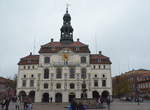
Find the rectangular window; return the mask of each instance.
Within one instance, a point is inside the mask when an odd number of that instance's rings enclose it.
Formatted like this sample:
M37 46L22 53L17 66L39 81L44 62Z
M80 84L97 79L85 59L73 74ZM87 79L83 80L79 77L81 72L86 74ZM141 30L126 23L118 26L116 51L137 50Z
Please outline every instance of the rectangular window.
M102 87L106 87L106 80L102 80Z
M56 86L57 89L60 89L61 88L61 84L59 82Z
M96 68L94 64L93 67L94 70Z
M103 65L103 69L106 69L106 67L107 66Z
M94 82L94 86L97 87L98 87L98 80L95 80Z
M62 69L61 68L57 68L56 71L56 78L61 79L62 77Z
M23 80L22 82L22 86L25 87L26 87L26 80Z
M86 79L86 72L87 72L86 68L82 68L81 71L81 77L82 79Z
M46 83L44 83L44 89L48 89L48 84Z
M49 62L50 64L50 58L49 57L45 57L44 59L44 63L48 64Z
M81 57L81 63L86 63L86 57Z
M34 80L30 80L30 87L34 87Z
M70 68L70 78L75 78L75 68Z
M49 79L49 69L44 69L44 79Z

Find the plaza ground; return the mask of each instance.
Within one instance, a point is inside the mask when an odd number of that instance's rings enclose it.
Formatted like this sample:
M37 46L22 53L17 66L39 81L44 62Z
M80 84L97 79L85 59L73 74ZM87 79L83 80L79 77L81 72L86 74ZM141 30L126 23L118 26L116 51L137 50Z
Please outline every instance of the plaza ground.
M107 108L107 105L106 108L100 109L88 109L90 110L150 110L150 103L142 103L139 105L136 103L122 102L113 102L110 107L110 109ZM63 108L67 105L65 104L36 104L33 106L33 110L67 110L67 108Z
M115 100L112 104L111 102L110 109L108 109L106 105L105 104L106 108L100 109L96 109L98 110L150 110L150 102L139 103L141 104L139 106L137 103L133 102L122 102ZM67 108L64 108L68 105L64 103L62 104L50 103L46 104L42 103L36 103L34 104L33 105L33 110L67 110ZM9 109L10 110L15 110L15 103L11 103ZM97 110L95 109L87 109L90 110ZM23 108L22 106L20 110L23 110Z

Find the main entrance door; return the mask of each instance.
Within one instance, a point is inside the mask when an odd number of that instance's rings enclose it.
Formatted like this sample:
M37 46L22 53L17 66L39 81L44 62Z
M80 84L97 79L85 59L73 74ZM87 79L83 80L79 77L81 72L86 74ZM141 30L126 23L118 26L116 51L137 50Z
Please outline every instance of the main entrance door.
M29 94L30 99L31 97L32 102L36 101L35 100L35 91L30 91Z
M70 93L69 96L69 102L73 101L74 97L75 99L75 94L74 93Z
M92 95L94 99L98 99L100 96L98 92L97 91L93 91L92 94Z
M49 94L48 93L44 93L42 98L42 102L46 102L47 104L49 101Z
M60 93L56 93L55 96L55 102L60 103L62 102L62 94Z
M101 95L102 97L106 99L109 95L109 92L107 91L103 91Z

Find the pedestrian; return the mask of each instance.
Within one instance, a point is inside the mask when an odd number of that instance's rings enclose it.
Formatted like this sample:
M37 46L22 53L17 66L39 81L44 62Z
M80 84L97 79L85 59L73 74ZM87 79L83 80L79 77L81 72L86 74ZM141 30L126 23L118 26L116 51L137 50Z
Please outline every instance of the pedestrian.
M16 98L16 110L19 110L20 101L19 98Z
M7 97L6 101L5 102L5 107L6 105L5 110L9 110L10 98Z
M71 103L71 109L73 110L77 110L77 103L73 100Z
M103 106L103 104L104 100L102 96L100 100L100 101Z
M72 110L71 105L71 103L69 103L68 107L67 105L67 110Z
M31 98L28 98L27 105L27 110L32 110L32 102Z
M84 106L83 105L80 101L78 105L78 110L85 110Z
M24 110L27 110L27 98L24 98L23 100L24 106Z
M106 102L109 110L110 106L110 99L108 98L107 97Z
M50 99L50 100L52 104L52 96Z
M2 100L2 107L1 105L2 110L4 110L6 99L4 97Z

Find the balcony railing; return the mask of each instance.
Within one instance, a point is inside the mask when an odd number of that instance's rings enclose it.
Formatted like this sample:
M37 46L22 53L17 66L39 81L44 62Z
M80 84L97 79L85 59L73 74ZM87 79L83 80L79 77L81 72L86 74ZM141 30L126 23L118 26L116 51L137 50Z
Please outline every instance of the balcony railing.
M54 66L79 66L80 64L76 62L55 62L51 64Z

